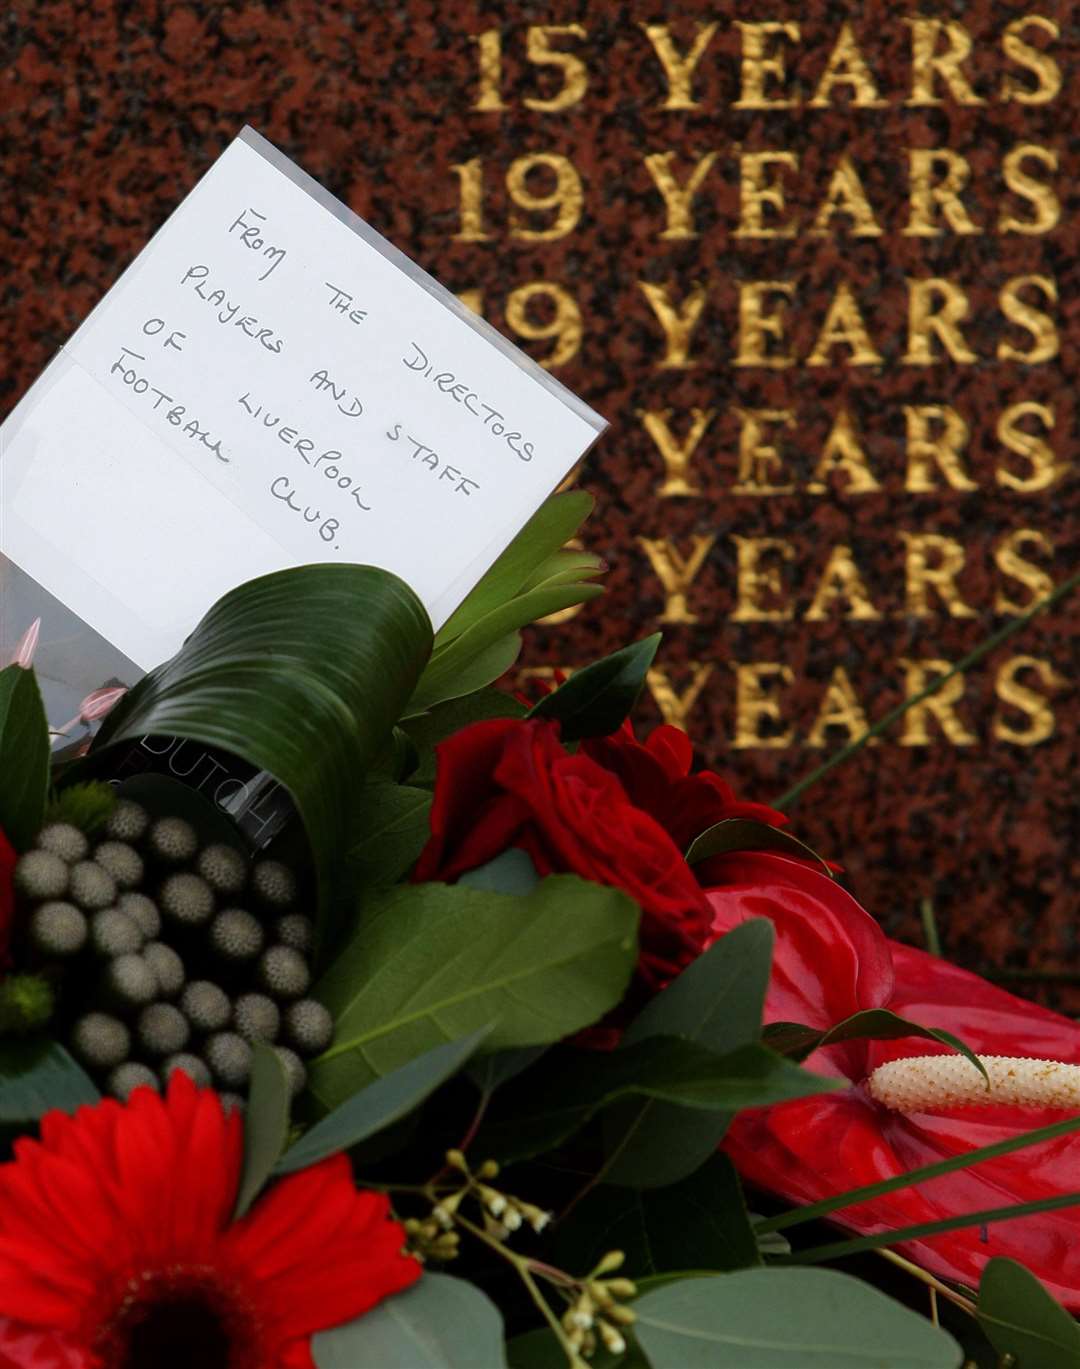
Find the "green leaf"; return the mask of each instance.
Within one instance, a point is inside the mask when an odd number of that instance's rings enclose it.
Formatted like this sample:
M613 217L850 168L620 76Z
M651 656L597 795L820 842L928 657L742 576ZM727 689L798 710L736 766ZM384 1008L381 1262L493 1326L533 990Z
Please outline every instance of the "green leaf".
M603 1184L587 1195L558 1227L549 1261L570 1268L592 1268L606 1252L617 1248L627 1255L623 1272L635 1279L689 1268L715 1272L757 1266L761 1263L757 1242L750 1225L738 1177L728 1156L715 1153L702 1167L681 1182L663 1189L639 1190Z
M606 563L598 555L576 548L564 547L540 564L521 586L523 590L560 583L565 583L601 574L607 569Z
M434 1048L357 1093L313 1127L280 1158L274 1173L284 1174L305 1168L330 1155L346 1150L385 1129L410 1113L436 1089L459 1070L490 1032L490 1027L485 1027L463 1038Z
M1036 1277L1022 1265L1008 1258L997 1257L990 1260L984 1269L979 1289L976 1317L999 1356L1012 1355L1019 1369L1075 1369L1080 1363L1080 1327L1074 1319L1047 1291Z
M928 1028L912 1022L886 1009L878 1008L858 1012L824 1032L800 1024L776 1023L766 1027L764 1033L766 1044L784 1054L802 1059L818 1048L846 1041L863 1039L886 1040L914 1037L931 1040L947 1045L968 1059L990 1085L985 1067L974 1052L953 1034L943 1029Z
M100 1094L90 1078L57 1042L38 1040L0 1040L0 1124L20 1126L35 1122L53 1108L72 1114L80 1105L92 1105L100 1101Z
M491 1093L535 1064L549 1049L549 1045L538 1045L496 1052L487 1055L470 1066L466 1072L482 1093Z
M774 925L765 917L746 921L721 938L647 1005L624 1036L623 1049L655 1035L680 1036L722 1054L760 1040L761 1019L770 972ZM691 1112L668 1103L647 1099L617 1106L604 1117L605 1148L609 1158L604 1170L606 1183L658 1188L685 1178L706 1161L721 1140L731 1120L731 1112L709 1113Z
M238 1219L246 1213L271 1174L285 1145L289 1126L290 1085L286 1068L277 1052L263 1042L257 1042L255 1046L248 1100L244 1118L244 1158L234 1217Z
M813 849L784 830L750 819L724 819L701 833L691 844L686 855L687 862L693 865L715 856L735 851L755 851L769 850L816 862L830 879L835 877L828 864Z
M426 1272L409 1290L386 1299L351 1323L314 1335L310 1347L318 1369L454 1369L506 1369L502 1318L496 1306L474 1284L445 1275Z
M396 888L371 904L361 925L315 991L336 1018L335 1044L310 1067L311 1088L326 1107L334 1107L359 1088L446 1040L456 1039L492 1022L496 1024L486 1046L496 1049L554 1041L593 1022L621 999L636 961L639 909L624 893L569 876L553 876L524 897L433 883Z
M537 703L527 716L553 719L561 722L560 735L565 743L583 738L609 735L617 730L629 715L639 696L663 634L656 633L578 671L562 685Z
M27 850L42 825L48 789L50 744L47 721L34 671L15 665L0 670L0 817L0 826L16 850Z
M444 700L468 696L491 685L502 677L517 661L523 645L521 631L513 630L497 638L459 666L450 691L445 688L439 691Z
M752 1269L708 1278L683 1279L645 1293L632 1305L637 1315L634 1332L653 1369L828 1369L958 1369L963 1355L950 1335L869 1285L845 1274L821 1270Z
M558 1340L551 1330L542 1328L515 1337L507 1343L506 1354L510 1369L567 1369L567 1357ZM632 1332L625 1336L628 1351L618 1356L610 1354L601 1344L585 1363L592 1369L650 1369L648 1362L633 1341Z
M483 689L465 697L448 701L427 712L408 719L403 725L417 746L420 758L418 766L410 778L413 785L433 785L435 780L435 746L441 741L474 722L497 718L522 718L525 714L526 708L512 696L495 689Z
M368 764L380 753L417 682L431 647L431 627L421 602L407 585L389 572L360 565L316 565L288 569L253 580L226 595L209 611L173 659L141 680L107 719L93 750L152 733L188 738L223 748L272 773L291 792L307 831L316 862L324 911L342 870L341 852L348 846L354 796Z
M497 1106L481 1133L477 1148L507 1162L529 1157L555 1147L583 1126L598 1111L624 1097L644 1096L710 1112L731 1112L831 1091L841 1086L841 1081L817 1077L756 1043L722 1055L680 1038L657 1036L600 1057L596 1052L556 1053L547 1064L499 1095Z
M383 780L368 782L361 791L349 860L358 883L366 888L395 884L416 861L430 834L430 813L432 797L429 791Z
M531 858L526 852L517 848L509 848L487 864L464 874L457 883L466 887L503 894L522 895L530 894L538 885L539 877Z

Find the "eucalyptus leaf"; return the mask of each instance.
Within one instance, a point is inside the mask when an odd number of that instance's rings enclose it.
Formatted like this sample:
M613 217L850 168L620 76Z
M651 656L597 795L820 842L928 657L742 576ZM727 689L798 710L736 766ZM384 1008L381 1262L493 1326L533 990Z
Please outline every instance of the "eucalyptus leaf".
M315 991L335 1017L335 1044L310 1067L311 1088L325 1107L333 1108L357 1090L435 1046L495 1022L486 1047L496 1049L552 1042L595 1021L621 998L636 962L639 909L624 893L566 875L547 878L525 897L434 883L395 888L367 906L362 923Z
M990 1085L985 1067L974 1052L954 1034L945 1030L924 1027L883 1008L874 1008L856 1013L824 1032L796 1023L771 1023L764 1030L764 1039L771 1048L801 1060L816 1049L841 1042L864 1039L887 1040L914 1037L930 1040L947 1045L968 1059Z
M369 782L360 793L349 862L359 884L367 888L394 884L415 863L430 834L431 793L426 790L382 780Z
M633 1305L637 1318L633 1331L653 1369L828 1369L959 1369L963 1353L950 1335L871 1286L843 1273L823 1270L753 1269L707 1278L684 1279L647 1291Z
M816 863L827 876L835 878L834 873L826 861L810 847L786 831L752 819L733 818L723 820L706 829L691 844L686 854L687 863L694 865L712 857L735 851L754 851L771 850Z
M16 850L23 851L31 845L42 824L49 783L50 742L47 720L34 671L11 665L0 671L0 827Z
M983 1272L979 1288L976 1318L999 1356L1013 1355L1018 1369L1076 1369L1080 1364L1080 1327L1074 1319L1048 1292L1034 1275L1019 1263L1003 1256L989 1260Z
M92 752L152 733L189 738L222 748L273 774L291 793L305 825L316 862L324 911L328 906L349 834L355 795L367 767L385 745L428 659L432 638L427 614L414 592L392 573L371 567L327 564L286 569L249 582L227 594L209 611L173 659L144 678L106 719Z
M467 873L458 880L458 884L471 888L505 894L524 895L531 893L539 882L539 876L531 859L527 852L513 847L501 853L490 862Z
M558 720L563 741L573 741L588 737L606 736L616 731L630 714L644 686L647 673L661 641L661 634L656 633L640 642L628 646L575 672L565 683L539 701L530 711L529 718L539 717Z
M443 1274L426 1272L409 1290L386 1299L351 1323L312 1336L311 1352L318 1369L506 1369L502 1318L496 1306L474 1284Z
M20 1126L35 1122L53 1108L72 1114L79 1106L100 1102L100 1094L90 1078L61 1045L53 1041L36 1039L0 1039L0 1124Z
M385 1129L410 1113L443 1083L454 1075L471 1056L489 1033L491 1027L484 1027L463 1038L434 1048L357 1093L310 1129L277 1162L275 1173L286 1174L307 1167L330 1155L346 1150Z
M290 1086L286 1068L277 1052L263 1042L257 1042L254 1047L252 1070L247 1105L244 1116L244 1157L234 1216L237 1220L246 1213L271 1174L284 1147L288 1133L290 1109Z
M490 1094L535 1064L550 1049L546 1044L490 1053L469 1067L467 1073L482 1093Z

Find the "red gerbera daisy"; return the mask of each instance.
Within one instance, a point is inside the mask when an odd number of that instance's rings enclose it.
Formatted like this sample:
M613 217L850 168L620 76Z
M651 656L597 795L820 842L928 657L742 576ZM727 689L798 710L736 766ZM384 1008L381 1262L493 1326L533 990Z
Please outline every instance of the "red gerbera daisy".
M0 1167L0 1365L75 1365L88 1369L312 1369L310 1335L355 1318L420 1277L420 1265L402 1252L405 1238L383 1195L356 1191L347 1159L338 1155L279 1182L242 1220L232 1221L242 1161L242 1120L236 1112L225 1115L218 1097L177 1071L164 1099L149 1089L137 1089L125 1106L110 1100L68 1116L52 1111L41 1124L41 1139L17 1141L14 1161Z

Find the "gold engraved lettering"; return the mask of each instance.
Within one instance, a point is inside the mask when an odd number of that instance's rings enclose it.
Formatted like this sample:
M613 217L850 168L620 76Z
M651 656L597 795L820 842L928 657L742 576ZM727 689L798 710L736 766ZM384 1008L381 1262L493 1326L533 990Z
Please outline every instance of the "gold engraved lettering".
M767 206L775 209L777 216L782 215L785 207L784 194L780 175L772 177L769 171L770 166L798 168L798 158L794 153L783 151L744 153L740 159L740 199L741 207L739 224L733 236L737 238L777 239L796 236L795 221L770 225L766 223L765 210Z
M966 564L963 545L954 539L937 534L900 532L905 545L906 612L911 616L925 618L933 615L929 602L929 591L933 590L952 617L974 617L976 612L963 601L954 581Z
M542 229L535 228L516 212L511 213L511 235L516 238L531 241L553 241L565 237L575 229L580 219L584 202L584 193L580 177L572 162L561 154L535 153L517 159L511 164L506 177L507 189L515 205L531 213L557 209L556 218L552 224ZM528 189L526 182L531 172L544 167L554 173L556 186L547 194L535 194Z
M664 722L686 731L686 719L699 697L714 668L711 662L688 662L691 673L690 682L680 695L663 667L649 668L646 677L647 686L660 711Z
M782 477L784 473L783 457L774 442L766 440L767 424L790 428L795 426L794 412L790 410L743 410L735 408L735 412L741 421L737 483L732 487L733 494L761 496L793 493L794 485L790 483L780 484L773 483L773 477Z
M1003 103L1011 101L1026 105L1038 105L1050 103L1062 89L1062 75L1060 66L1049 54L1023 41L1020 35L1027 26L1039 28L1055 40L1060 36L1060 30L1056 22L1040 14L1028 14L1013 21L1005 28L1001 43L1004 53L1018 65L1033 73L1037 79L1036 88L1021 84L1010 74L1004 75L999 98Z
M1034 671L1048 689L1055 690L1067 683L1048 661L1028 655L1016 655L1001 665L996 674L995 693L1004 704L1026 715L1028 722L1024 727L1015 727L999 710L995 715L992 726L992 734L997 739L1023 746L1033 746L1051 737L1055 730L1055 717L1052 707L1044 695L1020 682L1017 677L1021 671Z
M767 84L774 78L781 83L785 77L785 66L780 50L768 51L769 38L773 35L779 35L795 44L800 38L799 25L789 21L736 22L742 38L740 97L732 106L738 109L773 109L794 107L794 100L766 95Z
M836 213L847 214L853 221L852 236L859 237L881 236L883 230L877 222L857 171L850 157L845 155L839 161L833 173L824 199L808 231L810 236L826 236L830 230L830 221Z
M971 53L972 41L966 30L958 23L925 18L904 19L912 31L912 95L905 103L909 106L929 106L945 103L934 92L938 76L943 80L952 99L960 105L981 105L985 103L974 91L961 69L961 65ZM943 33L949 46L943 53L935 52Z
M659 497L688 496L700 496L701 490L689 480L688 472L690 459L715 416L716 410L690 409L691 425L685 438L680 441L671 430L670 421L673 409L667 408L653 411L639 410L637 415L659 451L665 466L665 479L658 491Z
M831 477L834 472L843 472L847 478L846 494L860 494L878 491L881 487L869 467L866 457L859 443L850 414L842 409L836 417L811 480L806 486L807 493L823 494L828 492Z
M862 621L880 620L881 615L873 605L849 545L837 544L831 550L829 560L822 574L812 603L805 615L806 621L824 621L830 618L832 605L838 601L845 601L849 606L844 618Z
M469 37L478 47L479 78L477 99L472 106L473 110L483 112L498 112L507 108L500 96L501 72L501 32L497 29L491 29Z
M1052 171L1058 170L1059 158L1055 150L1032 144L1020 144L1011 149L1003 161L1003 177L1007 188L1034 205L1035 215L1032 219L1019 219L1010 211L1004 210L998 220L998 233L1014 232L1025 235L1037 235L1049 232L1058 224L1061 214L1061 206L1057 195L1051 187L1027 174L1023 168L1023 161L1030 159L1041 162Z
M451 170L458 175L460 183L460 231L454 235L454 241L474 242L490 240L490 235L483 230L483 160L478 157L465 163L452 166Z
M968 317L968 300L963 290L945 278L933 277L919 280L909 279L908 334L907 350L901 361L909 365L933 365L938 359L933 346L933 337L937 337L950 357L958 363L973 364L977 359L975 353L969 348L958 326Z
M693 225L692 204L696 195L718 155L714 150L700 158L684 184L680 184L672 169L672 163L678 154L673 151L649 155L645 159L645 165L664 199L667 211L667 227L659 236L667 240L687 239L699 236Z
M671 38L668 25L652 25L643 23L639 25L650 41L663 66L668 85L668 96L662 108L671 110L696 108L700 104L692 97L692 78L698 64L716 32L718 24L714 22L708 24L698 23L696 36L688 52L681 53Z
M795 559L795 549L791 542L777 538L753 538L733 536L737 551L737 604L730 620L735 622L790 621L794 613L783 582L783 566ZM779 563L762 565L763 558L779 556ZM762 601L773 600L772 606ZM780 607L776 606L777 599L782 601Z
M1049 574L1022 554L1027 548L1033 548L1049 558L1053 555L1053 543L1045 534L1033 528L1020 528L1004 537L994 550L994 562L1002 573L1019 582L1029 593L1027 600L1021 604L1000 588L993 605L996 613L1015 615L1024 613L1054 590L1054 581Z
M959 235L979 234L983 231L971 219L960 197L970 178L970 165L962 155L948 149L911 148L909 152L909 223L903 231L904 236L927 237L941 236L943 229L936 221L938 210L953 232Z
M551 39L567 36L583 39L587 38L587 31L579 23L558 25L531 25L527 33L527 56L530 64L556 66L562 73L562 87L556 94L548 98L525 97L523 102L526 107L541 112L558 112L579 103L585 95L587 84L587 69L584 62L579 56L555 49L551 45Z
M753 663L731 663L736 676L735 727L732 745L735 749L759 748L772 749L785 749L790 746L794 735L794 728L761 735L762 725L774 726L782 721L782 709L775 691L791 686L795 678L790 667L782 663L757 662Z
M1030 331L1034 344L1026 351L1018 349L1004 339L998 343L996 354L999 360L1013 360L1032 365L1047 361L1057 356L1059 351L1059 339L1055 320L1052 316L1033 307L1020 298L1020 291L1030 287L1039 290L1052 303L1056 303L1058 298L1056 282L1052 278L1038 275L1014 277L1006 283L999 295L1000 306L1006 318Z
M841 282L834 296L814 347L806 361L807 366L829 365L832 347L841 344L851 349L851 355L846 364L855 366L880 365L884 358L873 346L853 293L846 282Z
M1069 468L1068 461L1059 461L1056 452L1043 437L1028 432L1019 426L1020 422L1029 416L1038 420L1049 431L1053 431L1055 420L1054 409L1035 402L1021 401L1004 410L999 417L996 429L997 436L1004 446L1029 462L1031 467L1029 475L1021 476L999 465L995 471L998 485L1023 493L1033 493L1048 488L1064 475Z
M795 287L791 281L761 281L739 282L739 322L738 351L733 363L736 366L757 366L780 369L792 366L795 359L787 352L766 352L766 343L769 338L782 342L785 338L784 319L787 299L793 298ZM769 295L787 297L778 301L773 312L765 313Z
M929 718L933 717L950 743L956 746L975 745L976 737L966 728L952 707L962 699L965 689L965 677L960 673L946 682L938 691L919 703L911 706L903 717L903 729L899 745L911 747L932 745L932 740L929 728ZM932 683L934 677L946 674L951 668L951 663L944 660L926 660L920 661L900 659L906 675L906 698L913 699Z
M977 482L971 479L964 467L963 455L969 438L968 425L957 411L949 406L933 405L905 406L907 469L905 489L915 493L929 493L939 488L933 467L938 468L953 490L970 491L977 489Z
M837 85L848 85L852 90L851 106L857 108L886 107L888 102L880 98L875 82L858 46L851 24L845 21L834 45L826 68L809 103L810 107L822 108L830 106L832 89Z
M694 534L688 556L682 553L671 538L652 539L642 536L637 538L668 596L664 611L659 620L663 623L690 624L698 622L698 615L688 609L687 594L695 578L701 569L716 540L717 533L709 534Z
M506 323L521 337L531 340L553 340L555 344L550 354L541 360L541 365L548 369L566 364L576 356L581 346L583 331L581 312L576 300L564 287L554 282L537 280L525 284L513 290L506 299ZM536 323L529 318L530 307L541 301L550 301L551 317L547 323Z
M657 364L659 369L688 369L698 364L688 359L688 355L692 334L700 319L706 300L706 287L697 284L681 303L676 303L670 298L667 286L638 281L639 286L664 330L666 345L665 357Z
M867 719L845 668L839 665L834 669L817 714L806 740L807 747L820 748L825 747L828 729L840 727L846 731L848 742L865 734L869 729ZM879 739L874 737L867 744L872 746L879 744Z

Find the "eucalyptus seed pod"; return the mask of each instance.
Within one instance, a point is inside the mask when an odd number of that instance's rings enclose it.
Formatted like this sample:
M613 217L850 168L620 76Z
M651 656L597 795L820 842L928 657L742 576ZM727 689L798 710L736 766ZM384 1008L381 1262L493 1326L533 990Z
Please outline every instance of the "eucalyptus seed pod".
M253 1044L257 1041L272 1043L277 1037L281 1023L280 1009L273 1000L263 994L247 993L237 999L233 1011L233 1023L235 1031L245 1039Z
M262 926L253 915L242 909L230 908L218 913L211 926L209 937L211 949L224 960L238 962L254 959L263 948L265 936Z
M281 909L288 908L295 901L297 890L296 878L291 870L281 862L270 860L256 862L251 873L251 888L254 895L266 905Z
M304 954L311 952L314 941L314 925L310 919L299 913L290 913L282 916L275 922L275 934L280 943Z
M125 799L119 799L105 822L105 832L110 839L128 842L138 842L145 836L150 824L150 815L139 803Z
M58 856L68 864L73 864L86 858L89 850L89 842L85 834L78 828L72 824L64 822L56 822L46 825L36 838L36 847Z
M178 953L163 942L151 942L143 948L142 956L156 977L161 996L168 999L174 998L183 990L185 979L184 963Z
M103 991L109 1001L128 1010L144 1006L154 1001L158 992L158 982L154 971L140 954L123 954L109 961L103 977Z
M90 939L93 950L101 957L106 958L137 953L142 948L144 940L143 933L134 919L117 907L104 909L94 914L90 924Z
M159 1087L158 1078L151 1069L141 1063L129 1062L121 1065L111 1071L106 1082L106 1088L110 1095L121 1101L126 1101L135 1089L141 1087L148 1087L158 1091Z
M184 1072L198 1087L209 1087L211 1083L211 1076L209 1068L201 1058L187 1052L177 1052L166 1059L160 1069L160 1076L163 1083L167 1084L172 1073L177 1070Z
M137 892L126 892L119 895L116 906L134 920L149 941L155 939L160 935L162 923L160 913L155 903L145 894Z
M94 851L94 861L111 875L121 889L129 890L137 887L142 881L144 874L144 863L142 858L134 848L126 843L111 840L99 844Z
M117 887L116 882L110 873L93 861L81 861L70 868L70 895L72 900L86 911L91 912L107 908L114 905L117 897Z
M14 871L14 883L17 890L30 899L39 900L60 899L68 890L71 873L67 862L53 852L41 850L31 850L19 858Z
M180 1007L195 1030L201 1033L217 1032L224 1028L230 1020L232 1009L229 998L219 986L209 981L201 980L191 982L185 987L180 999Z
M140 1045L148 1054L158 1057L165 1057L183 1050L187 1043L190 1035L189 1023L183 1014L173 1005L165 1003L154 1003L143 1009L138 1018L136 1033Z
M225 1087L234 1089L245 1085L250 1077L253 1051L251 1045L235 1032L219 1032L209 1037L204 1045L203 1055L216 1080Z
M280 1000L288 1000L301 997L309 987L311 978L308 964L301 954L289 947L277 945L267 950L260 959L258 970L259 981L269 994Z
M155 857L165 863L172 864L180 864L194 859L198 844L195 829L186 820L176 817L167 817L156 820L150 828L148 840L149 848Z
M120 1064L128 1057L131 1045L130 1033L125 1023L110 1015L97 1011L86 1014L76 1021L72 1029L71 1045L74 1055L90 1068L100 1070L108 1069Z
M307 1080L307 1071L299 1056L292 1050L286 1047L279 1046L274 1048L284 1066L289 1085L291 1098L296 1098L306 1086Z
M302 1056L316 1056L330 1045L333 1035L333 1018L325 1006L313 999L302 999L288 1005L284 1014L285 1035L289 1044Z
M84 914L70 902L51 901L37 906L31 918L29 931L31 944L41 955L62 957L74 955L81 951L86 942L88 934L88 925Z
M242 854L233 847L223 844L213 844L205 848L199 855L196 868L198 872L218 895L231 896L240 892L246 883L248 872L247 862Z
M162 912L184 926L193 927L208 922L214 911L214 893L204 879L193 873L185 872L169 876L164 882L159 893L159 900Z

